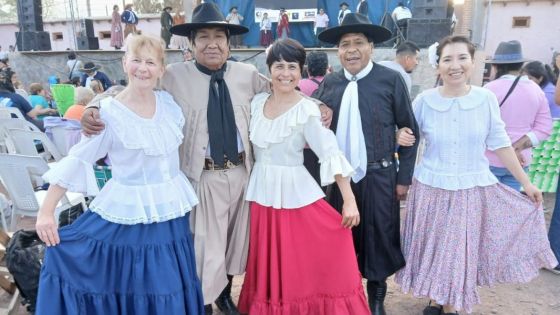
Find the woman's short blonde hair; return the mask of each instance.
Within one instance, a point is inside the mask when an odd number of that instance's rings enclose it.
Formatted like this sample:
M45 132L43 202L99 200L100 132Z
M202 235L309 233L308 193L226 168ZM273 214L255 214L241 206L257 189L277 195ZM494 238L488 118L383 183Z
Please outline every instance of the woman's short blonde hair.
M29 93L32 95L37 95L44 89L41 83L32 83L29 87Z
M82 86L75 88L75 91L74 104L84 105L84 106L88 104L94 97L95 95L92 89L85 87L80 87Z
M156 56L157 59L161 60L162 65L165 65L165 44L161 38L157 36L136 34L130 37L127 41L127 54L132 53L138 55L142 52L153 52Z
M102 83L98 80L92 80L89 87L95 94L99 94L104 92L104 89Z

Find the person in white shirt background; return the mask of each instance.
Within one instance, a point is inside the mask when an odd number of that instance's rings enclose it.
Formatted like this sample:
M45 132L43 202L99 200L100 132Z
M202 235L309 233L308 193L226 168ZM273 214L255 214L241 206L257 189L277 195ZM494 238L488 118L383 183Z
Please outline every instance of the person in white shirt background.
M264 47L268 47L272 42L273 40L272 31L271 33L272 23L267 12L264 12L263 15L262 19L260 23L260 45Z
M411 74L419 63L419 53L420 49L416 44L410 41L406 41L397 47L395 60L391 61L382 61L378 62L379 64L395 70L399 72L403 78L407 86L410 95L412 86L410 73Z
M350 11L349 7L348 3L344 2L343 2L339 4L340 9L338 15L337 14L338 20L338 24L339 26L342 22L342 21L346 15L346 14L351 13L351 9Z
M325 12L323 8L320 8L318 13L316 17L315 16L314 26L316 37L316 45L320 47L325 47L326 43L319 41L317 37L321 32L328 28L329 24L329 18L327 14Z
M242 20L243 22L244 18L240 13L239 15L237 6L233 6L232 8L231 6L229 13L226 17L226 21L230 24L238 25L242 25ZM242 40L242 35L233 35L232 37L231 35L230 43L233 48L238 48L241 46Z
M391 15L393 19L400 34L397 34L397 47L400 43L401 38L407 40L408 21L412 18L412 14L409 8L405 6L403 2L399 2L396 7L393 11Z

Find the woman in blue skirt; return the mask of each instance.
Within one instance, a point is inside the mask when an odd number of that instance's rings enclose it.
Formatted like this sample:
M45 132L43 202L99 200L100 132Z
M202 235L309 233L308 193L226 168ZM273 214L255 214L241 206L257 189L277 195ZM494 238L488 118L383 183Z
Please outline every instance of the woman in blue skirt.
M101 101L100 117L107 127L99 134L89 138L83 137L82 141L71 149L68 155L43 176L51 184L46 198L37 218L37 234L48 245L41 273L36 314L203 314L203 302L200 283L196 273L193 246L188 221L189 210L198 203L195 192L185 176L179 170L178 146L182 143L184 119L181 109L167 92L153 90L164 72L164 57L163 42L158 38L139 35L131 38L122 63L130 84L114 98L109 97ZM57 230L54 213L57 204L67 190L81 192L96 196L89 209L71 225ZM112 162L113 178L98 192L92 164L107 154Z

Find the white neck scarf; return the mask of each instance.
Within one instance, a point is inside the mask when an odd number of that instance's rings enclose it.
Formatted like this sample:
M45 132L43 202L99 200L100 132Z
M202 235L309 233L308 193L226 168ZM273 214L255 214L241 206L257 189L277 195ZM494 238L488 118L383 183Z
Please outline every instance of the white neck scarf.
M367 152L362 128L361 117L359 109L359 98L357 81L369 74L373 67L371 60L366 67L354 76L345 69L344 70L345 77L350 81L345 90L342 99L339 114L336 135L339 147L356 172L352 178L355 183L359 182L366 174L367 170Z

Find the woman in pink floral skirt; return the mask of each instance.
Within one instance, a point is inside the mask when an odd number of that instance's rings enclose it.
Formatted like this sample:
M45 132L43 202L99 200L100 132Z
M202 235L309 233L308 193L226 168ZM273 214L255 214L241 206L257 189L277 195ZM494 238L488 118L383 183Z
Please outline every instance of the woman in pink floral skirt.
M557 266L557 262L551 250L547 237L541 204L543 195L529 180L517 159L505 130L495 95L488 90L468 84L474 65L474 46L466 37L455 36L444 38L439 44L435 58L443 86L423 91L413 103L422 138L426 139L426 148L422 160L415 170L414 181L407 200L406 217L402 232L402 247L407 265L396 274L396 281L404 292L409 292L418 297L430 297L430 303L424 310L423 315L454 314L461 310L471 313L473 306L480 303L478 286L502 283L528 282L537 276L540 268ZM490 171L488 161L484 153L487 148L494 151L506 167L522 185L527 197L500 183Z

